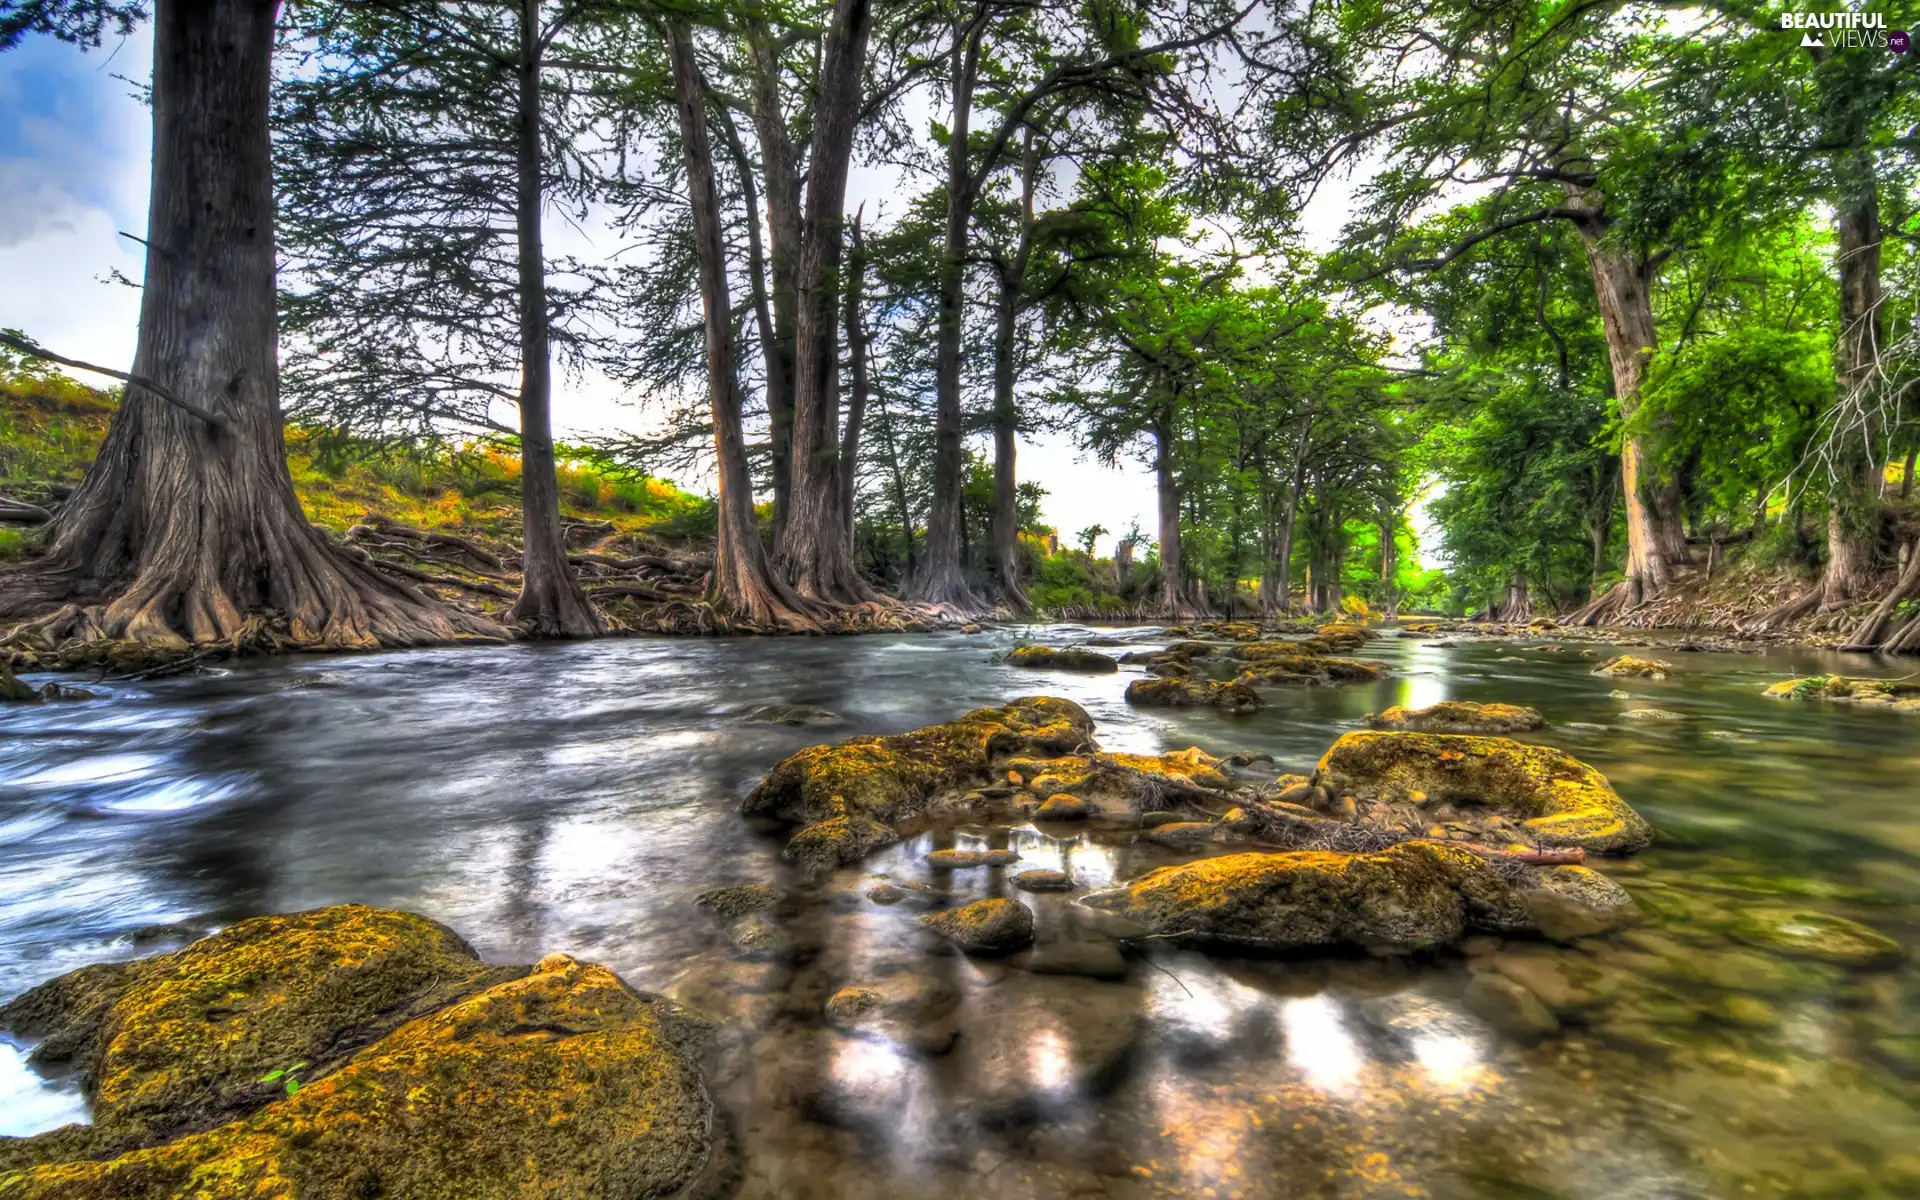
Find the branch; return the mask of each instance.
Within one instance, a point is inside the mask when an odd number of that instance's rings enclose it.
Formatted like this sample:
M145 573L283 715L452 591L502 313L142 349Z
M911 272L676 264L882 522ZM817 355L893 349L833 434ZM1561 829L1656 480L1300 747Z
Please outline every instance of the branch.
M233 422L225 415L208 411L182 398L167 388L148 377L131 374L53 353L23 339L0 331L0 344L31 357L111 377L151 393L196 417L217 430L230 431Z

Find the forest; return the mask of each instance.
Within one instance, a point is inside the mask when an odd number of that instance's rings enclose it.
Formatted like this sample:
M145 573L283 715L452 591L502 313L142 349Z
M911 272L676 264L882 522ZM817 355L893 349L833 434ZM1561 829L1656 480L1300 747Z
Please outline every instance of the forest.
M138 348L129 367L90 365L125 384L90 461L65 480L9 469L0 607L16 645L353 647L509 637L585 638L620 629L815 631L961 622L989 614L1134 618L1408 611L1813 636L1859 648L1920 649L1920 498L1915 498L1916 67L1887 44L1811 46L1763 5L1286 3L954 0L812 4L526 0L520 3L10 0L0 4L0 47L48 36L96 49L152 22L153 171ZM316 523L288 468L293 442L318 464L507 460L519 519L484 546L473 524L409 533L411 560L367 552L366 522ZM1050 480L1023 475L1016 450L1034 430L1067 431L1082 454L1151 471L1153 528L1052 530L1039 517ZM701 479L673 545L592 539L561 493L587 467L631 490ZM614 381L631 423L583 446L555 444L586 378ZM29 410L67 359L23 329L3 334L9 394ZM850 176L880 170L899 182L881 213L848 204Z

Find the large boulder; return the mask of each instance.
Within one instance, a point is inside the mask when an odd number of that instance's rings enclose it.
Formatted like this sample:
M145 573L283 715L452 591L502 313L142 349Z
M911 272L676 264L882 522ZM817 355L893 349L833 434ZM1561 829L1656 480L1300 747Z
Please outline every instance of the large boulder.
M1252 852L1212 857L1156 870L1125 885L1087 896L1082 903L1130 920L1158 936L1277 949L1293 949L1345 944L1365 946L1415 946L1451 943L1476 930L1510 933L1537 929L1527 897L1551 871L1497 862L1483 853L1444 843L1410 840L1370 854L1329 851ZM1588 885L1589 894L1609 909L1632 908L1623 891L1598 875L1605 885ZM1556 890L1563 900L1576 889Z
M900 837L890 823L923 813L929 798L943 789L985 784L997 759L1009 756L1054 756L1091 746L1093 722L1079 705L1064 699L1030 696L1000 708L981 708L949 722L895 735L857 737L837 744L806 748L780 763L745 799L743 812L803 826L788 845L789 856L814 865L829 866L850 862Z
M1016 647L1008 656L1007 661L1014 666L1093 673L1115 673L1118 669L1118 661L1113 657L1090 650L1078 648L1059 649L1036 645Z
M1368 718L1369 724L1378 729L1433 733L1476 734L1506 734L1539 730L1546 723L1538 711L1529 707L1495 703L1480 703L1461 701L1445 701L1417 709L1396 706Z
M134 962L87 967L39 986L0 1009L0 1029L42 1040L34 1054L37 1064L72 1063L92 1104L95 1134L117 1144L139 1145L216 1125L271 1102L283 1088L261 1083L263 1074L306 1062L306 1078L318 1078L403 1023L525 970L486 966L453 931L415 914L350 905L249 919L173 953Z
M1344 734L1321 759L1312 779L1328 796L1351 796L1361 803L1403 804L1425 809L1442 806L1493 810L1496 815L1516 822L1513 832L1540 847L1578 849L1591 853L1629 853L1643 848L1653 840L1650 826L1617 794L1599 771L1556 749L1527 745L1504 738L1457 735L1373 731Z
M535 1195L637 1198L680 1195L710 1171L712 1109L694 1058L700 1030L668 1002L636 993L605 968L552 954L530 970L481 967L451 933L411 915L348 907L246 923L176 954L131 965L132 982L103 1009L107 1043L98 1060L107 1121L139 1120L149 1131L190 1130L160 1144L103 1157L82 1157L65 1130L11 1144L1 1161L0 1195L38 1200L169 1200L184 1196L303 1198L377 1196L406 1200L490 1200ZM300 982L314 983L358 1015L337 1043L312 1040L326 1023ZM452 975L437 983L402 968L391 978L370 964L386 951L415 965L435 957ZM149 1053L121 1044L136 1027L157 1031L163 1041ZM64 990L96 1008L96 981ZM269 945L286 952L285 971L260 962ZM43 988L33 1010L40 1017L57 1007Z

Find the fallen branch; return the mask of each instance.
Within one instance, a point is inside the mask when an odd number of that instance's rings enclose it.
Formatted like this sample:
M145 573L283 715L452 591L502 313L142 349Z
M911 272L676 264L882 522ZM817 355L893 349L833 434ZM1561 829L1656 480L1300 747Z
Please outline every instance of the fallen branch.
M429 584L454 588L510 600L517 599L517 594L489 583L469 581L454 577L440 576L402 564L379 559L367 554L366 561L376 569L397 574Z
M225 415L208 411L186 400L149 377L131 374L53 353L25 340L0 331L0 344L28 356L108 376L140 388L174 405L223 432L231 428L231 420Z
M41 524L53 520L53 514L48 510L40 506L0 495L0 522L24 524Z

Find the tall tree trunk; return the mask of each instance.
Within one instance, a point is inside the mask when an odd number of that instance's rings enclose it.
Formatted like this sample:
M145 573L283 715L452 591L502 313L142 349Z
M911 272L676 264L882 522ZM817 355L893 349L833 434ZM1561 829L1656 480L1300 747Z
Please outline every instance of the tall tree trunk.
M1163 402L1154 417L1155 456L1154 463L1158 512L1159 553L1162 578L1161 608L1167 617L1176 618L1195 615L1197 610L1190 598L1182 548L1180 507L1173 458L1175 431L1173 427L1172 401Z
M1857 406L1865 416L1858 433L1835 434L1847 440L1837 448L1839 476L1831 489L1827 534L1828 560L1822 577L1821 609L1841 608L1867 592L1873 578L1878 542L1882 479L1876 446L1880 426L1871 416L1883 320L1880 269L1882 239L1875 172L1868 154L1851 154L1843 167L1844 191L1837 208L1839 303L1839 333L1835 355L1837 404Z
M1392 621L1398 618L1398 598L1396 580L1398 566L1397 553L1397 513L1388 512L1382 515L1380 522L1380 577L1386 620Z
M848 345L850 384L847 415L840 451L840 483L844 522L850 538L854 529L854 503L856 492L859 445L870 389L868 336L864 324L864 289L866 261L861 215L857 213L850 231L850 244L845 303L845 335Z
M854 603L873 595L856 570L840 501L837 333L846 184L860 104L860 87L872 17L871 0L835 0L823 50L808 163L806 221L796 273L797 299L791 510L780 541L780 556L801 595L832 603Z
M716 605L740 620L757 625L817 630L817 625L803 603L770 570L756 520L742 424L741 391L736 370L730 290L727 282L724 235L707 124L706 92L687 27L671 22L666 31L694 231L706 342L709 398L718 471L717 542L709 590Z
M1003 277L997 299L994 347L994 386L993 431L994 437L992 537L994 571L1000 600L1017 613L1031 608L1019 578L1018 533L1018 501L1016 467L1017 410L1015 402L1015 383L1018 283Z
M52 613L41 624L48 637L120 637L168 650L244 637L249 618L272 612L284 617L292 641L319 649L421 644L473 635L504 637L503 627L436 602L335 550L305 519L287 470L277 390L274 218L268 108L275 0L161 0L155 7L152 89L153 140L146 264L133 373L217 416L213 425L139 386L129 386L95 460L51 527L46 555L0 575L0 616L23 617Z
M1306 457L1313 421L1304 417L1297 436L1291 461L1292 465L1277 527L1271 527L1273 536L1265 547L1266 565L1262 582L1262 597L1265 610L1269 615L1291 612L1291 559L1299 506L1304 490L1307 471Z
M1607 241L1608 221L1596 210L1576 224L1586 249L1603 321L1617 401L1623 419L1630 419L1639 411L1642 383L1658 341L1646 269L1629 251ZM1627 437L1620 452L1629 544L1626 580L1613 604L1631 606L1665 592L1673 585L1672 563L1689 561L1676 483L1660 478L1644 436Z
M912 577L916 565L915 538L906 481L893 431L893 421L886 418L883 398L881 408L880 441L886 456L891 491L901 532L906 566L903 579Z
M939 288L936 333L934 455L926 547L918 573L908 587L910 598L970 610L979 606L964 578L962 547L964 467L960 353L963 324L965 266L973 193L969 140L972 101L985 22L977 17L965 26L955 21L949 62L953 105L947 152L947 200L944 238L939 267Z
M774 527L776 540L783 537L792 506L792 448L797 367L796 326L799 301L797 274L803 239L800 176L797 154L781 105L777 41L763 19L746 21L746 40L751 64L750 113L760 146L771 246L772 335L762 339L774 487Z
M603 617L586 598L569 566L560 521L555 456L551 428L551 368L542 229L543 207L540 71L540 0L520 0L520 51L517 67L516 218L522 378L519 400L521 431L523 540L521 593L508 615L535 637L594 637L608 630Z
M993 404L994 460L993 558L1000 600L1017 613L1028 611L1031 605L1021 584L1018 550L1018 501L1016 463L1018 416L1016 394L1018 321L1026 275L1034 239L1034 195L1039 168L1038 148L1029 136L1021 158L1021 201L1019 238L1013 255L999 270L994 349L994 400Z

